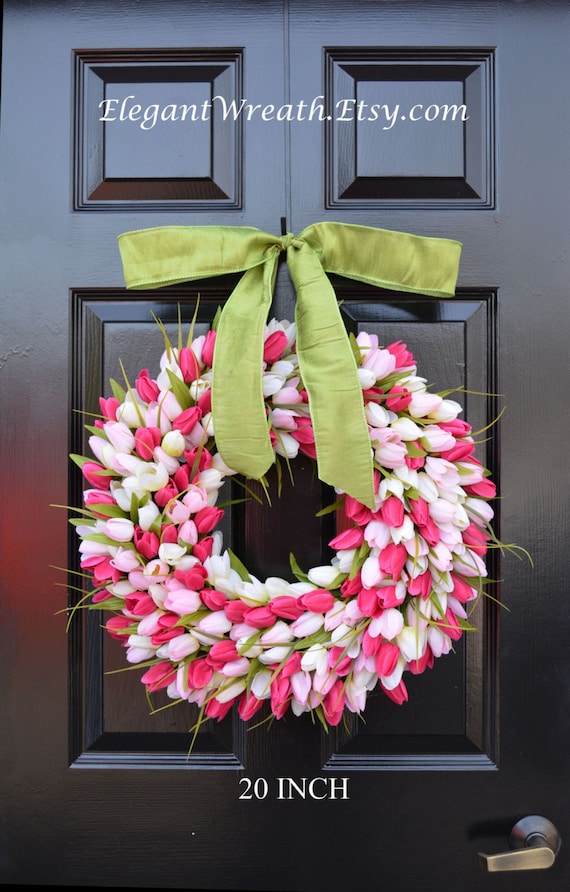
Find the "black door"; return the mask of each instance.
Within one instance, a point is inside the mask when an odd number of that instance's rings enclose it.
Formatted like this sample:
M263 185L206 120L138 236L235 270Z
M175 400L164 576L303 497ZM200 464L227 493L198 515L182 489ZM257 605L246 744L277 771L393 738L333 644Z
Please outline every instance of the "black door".
M5 2L2 101L2 606L2 882L41 885L283 890L366 888L448 890L564 890L570 878L565 844L551 868L488 876L477 856L508 851L511 828L525 816L544 815L569 840L568 612L562 590L568 571L566 491L568 291L568 133L565 117L570 17L563 2L325 2L84 4ZM77 566L77 542L62 506L79 504L81 482L67 455L85 448L84 413L94 413L110 379L156 366L163 342L154 315L175 333L179 311L189 324L199 296L198 332L204 332L236 282L231 276L143 291L125 290L116 237L124 231L167 225L248 225L279 235L283 216L290 232L326 220L460 240L464 245L457 294L451 299L384 291L341 277L333 279L348 329L375 333L383 344L403 340L417 357L419 372L439 390L458 388L465 416L481 434L478 452L499 486L495 526L503 543L518 543L533 556L492 551L493 598L481 600L472 619L476 627L428 672L408 679L409 701L400 707L384 696L370 696L363 721L354 717L327 733L307 715L245 725L236 713L202 728L189 757L189 733L197 714L191 704L151 713L137 668L125 671L124 651L102 630L99 615L78 611L66 630L66 600L77 596L66 568ZM327 561L332 516L313 516L331 497L300 458L271 509L254 501L232 507L226 530L232 547L259 578L289 574L289 551L307 568ZM279 268L273 316L292 319L294 293L284 261ZM224 115L220 99L209 117L202 112L214 95L248 113Z

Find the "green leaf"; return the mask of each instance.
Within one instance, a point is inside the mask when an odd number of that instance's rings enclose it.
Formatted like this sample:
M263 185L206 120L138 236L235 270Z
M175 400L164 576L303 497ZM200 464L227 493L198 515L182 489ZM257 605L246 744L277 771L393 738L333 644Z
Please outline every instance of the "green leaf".
M235 554L231 549L227 549L228 554L230 559L230 565L233 570L238 573L238 574L242 580L248 582L252 582L251 577L245 566L241 561Z
M349 342L358 368L361 364L362 360L362 354L359 346L357 342L356 337L353 332L349 332Z
M458 623L461 629L465 631L477 631L477 627L474 626L465 619L458 617Z
M430 595L430 599L434 604L441 617L445 617L445 612L442 607L441 603L435 591L432 591Z
M318 631L295 642L291 642L294 650L306 649L315 644L319 644L327 642L330 637L330 633L324 629L319 629Z
M108 439L103 429L94 425L85 425L85 430L94 435L102 438L106 440Z
M345 497L343 496L342 498L318 511L314 516L319 517L327 515L342 508L345 503Z
M183 410L190 408L194 404L187 385L169 368L166 369L168 375L172 391Z
M426 455L426 451L418 446L415 442L408 442L407 447L407 452L409 457L414 458L424 457Z
M215 331L217 330L218 325L222 310L220 306L218 306L211 325L211 329Z
M302 582L308 582L310 581L308 576L300 567L293 553L290 553L290 566L293 573L298 580Z
M114 397L122 403L126 397L126 391L116 380L111 378L110 380L110 384Z
M81 468L88 462L94 462L94 459L76 454L70 454L69 456L72 461ZM116 476L116 472L109 469L101 468L102 469L92 472L98 476L104 477L107 476L112 477Z
M366 560L370 553L370 547L365 540L355 552L348 576L349 579L354 579Z

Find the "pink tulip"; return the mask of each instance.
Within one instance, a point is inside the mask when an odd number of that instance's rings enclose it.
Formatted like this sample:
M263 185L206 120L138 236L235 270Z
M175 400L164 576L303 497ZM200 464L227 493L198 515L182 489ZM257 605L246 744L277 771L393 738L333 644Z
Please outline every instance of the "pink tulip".
M301 671L301 662L302 658L300 652L295 651L287 660L280 673L282 678L289 678L294 674Z
M328 543L331 548L335 550L340 550L358 548L362 544L364 537L362 529L359 527L353 527L343 531L334 538Z
M132 620L130 618L123 616L112 616L105 622L105 629L109 632L111 636L117 640L124 642L124 638L132 624Z
M449 461L457 461L466 459L473 454L476 445L471 441L457 441L453 447L446 451L440 453L440 457L441 457Z
M175 579L183 583L185 587L193 591L198 591L202 589L208 574L208 572L201 564L197 564L189 570L175 569L174 574Z
M305 609L315 613L324 613L333 607L335 600L334 596L328 590L322 589L316 589L299 597L299 601Z
M197 423L202 417L202 411L198 406L194 406L185 410L179 414L173 420L173 430L177 430L185 435L189 435L192 431Z
M243 620L250 626L257 629L267 628L273 625L275 620L275 617L268 604L260 607L249 607L244 613Z
M428 598L431 592L432 584L432 577L430 572L426 570L425 572L419 574L415 577L410 579L408 583L408 591L411 595L420 596L424 601Z
M360 367L373 371L375 377L375 381L380 381L393 372L395 368L395 359L388 350L381 348L371 348L368 351Z
M307 637L317 631L323 626L324 618L322 614L318 614L308 611L303 614L291 624L291 631L295 637L302 638Z
M157 556L160 543L158 536L154 532L144 531L137 525L135 524L133 541L138 552L147 559L152 559Z
M268 605L274 615L286 619L295 620L304 613L304 608L298 599L292 596L278 596L270 601Z
M278 719L282 717L288 709L291 691L291 687L289 679L277 676L271 684L271 710L273 714Z
M376 668L378 676L382 676L386 677L391 675L396 669L400 655L400 647L387 641L382 641L376 653Z
M444 619L433 624L439 626L440 626L443 632L453 640L459 640L462 636L463 632L457 618L450 608L447 608Z
M395 496L391 496L384 501L381 509L382 519L387 526L395 528L401 527L404 521L404 506L401 500Z
M291 405L300 404L302 401L302 396L296 387L288 386L281 389L273 395L273 401L274 405Z
M201 631L209 635L220 636L225 634L230 631L232 624L227 618L226 613L222 610L212 612L200 620L197 624L196 628Z
M365 616L372 617L379 611L380 607L377 590L374 588L369 589L365 588L362 588L357 597L357 604L359 609L363 614Z
M200 593L201 600L210 610L215 611L224 609L228 600L226 595L219 590L207 588L203 588Z
M167 661L163 661L153 666L142 675L141 680L147 687L150 692L157 691L168 686L175 678L176 674L176 670L171 663Z
M405 685L403 681L400 681L396 687L389 689L380 682L384 693L397 704L400 705L408 700L408 693Z
M362 526L371 520L373 516L373 512L368 508L349 495L346 495L344 509L347 516L360 526Z
M160 646L165 643L169 642L173 639L184 635L184 629L180 626L173 626L162 628L151 636L151 643L155 646ZM172 618L177 621L180 619L176 616Z
M288 339L286 333L282 330L276 330L265 339L263 350L263 359L267 364L271 365L280 359L288 345Z
M99 591L94 593L91 598L92 603L96 604L103 602L108 599L114 597L113 593L105 589Z
M100 396L99 401L100 410L105 420L116 421L117 410L121 405L118 399L114 397L104 398Z
M370 633L370 626L365 631L362 640L362 651L366 657L375 657L383 641L382 637L379 635L375 637Z
M343 656L345 648L338 646L333 646L329 651L329 656L328 660L329 668L334 670L337 676L342 677L346 676L352 668L353 660L350 656L346 654Z
M161 442L161 433L159 429L155 427L144 428L140 427L135 431L135 450L138 456L145 461L152 461L154 450Z
M213 364L213 358L216 339L216 330L210 329L206 335L202 344L201 357L204 365L211 368Z
M402 631L404 620L401 611L395 608L388 608L381 611L371 622L369 628L370 635L379 636L389 641L393 639Z
M190 383L196 380L200 375L200 364L198 360L190 347L183 347L179 352L178 359L178 363L185 383Z
M461 603L465 603L476 597L477 590L470 586L466 579L460 576L456 573L452 572L450 576L454 586L452 590L452 595Z
M405 465L405 459L407 455L407 447L402 441L399 434L389 428L375 428L370 431L371 440L377 442L374 446L375 456L378 463L385 467L392 468L397 468Z
M470 523L468 527L462 532L462 538L465 545L478 554L483 555L487 552L487 542L490 537L488 533L473 523Z
M146 616L153 612L156 609L156 605L151 596L144 592L137 591L132 593L125 598L125 609L132 615L141 617Z
M239 599L235 600L227 600L224 606L224 610L228 619L233 623L242 623L245 611L249 608L247 604Z
M412 499L409 500L410 510L409 514L412 520L416 525L421 526L427 523L430 515L429 512L429 504L421 497L416 500Z
M327 724L334 726L338 725L341 721L344 709L346 696L343 682L339 679L333 686L324 699L323 704L323 710Z
M399 412L406 408L409 404L411 402L412 396L404 386L400 385L396 385L391 388L387 395L386 404L389 409L395 412Z
M155 492L154 499L155 503L161 508L165 508L168 503L179 495L179 491L173 479L170 478L167 485Z
M400 544L390 543L383 549L378 558L379 567L385 573L390 575L395 580L399 578L408 556L405 547Z
M201 562L203 562L212 555L214 543L214 537L210 536L206 536L200 541L194 544L192 551L192 554Z
M396 358L396 369L407 368L415 365L415 361L412 353L407 349L407 345L400 340L387 346L387 350Z
M483 499L493 499L496 495L496 486L494 482L486 478L477 483L469 485L464 485L464 489L467 494L479 496Z
M188 685L192 688L199 690L206 687L211 680L214 672L212 666L207 663L206 658L198 658L189 663L187 676L188 680Z
M121 576L121 572L112 566L110 557L106 555L93 555L81 560L81 569L89 569L92 573L96 581L106 583L110 581L117 583Z
M202 605L198 592L183 588L173 590L169 590L164 600L164 608L173 612L179 616L183 616L192 614L199 610Z
M109 489L113 474L101 465L95 462L87 461L82 465L82 473L84 477L93 488L104 491Z
M141 566L136 554L131 548L118 548L116 553L111 560L111 565L122 572L127 574Z
M218 670L228 662L237 659L239 655L234 642L226 639L213 644L206 658L206 662L215 669Z
M224 510L222 509L209 506L203 508L195 515L194 520L197 529L200 534L208 533L215 529L221 519L224 515Z
M311 690L312 682L310 674L308 672L300 671L295 673L291 677L291 687L296 700L301 704L306 704L309 694Z
M407 663L407 668L413 675L418 675L425 671L428 668L432 668L434 664L434 652L430 644L428 643L422 656L418 659L414 659ZM432 626L428 630L428 639L432 636L434 632L440 632Z
M257 713L262 706L264 701L255 697L251 692L249 695L243 695L238 707L238 714L243 721L248 721L251 717Z
M291 432L291 436L297 440L301 445L306 447L314 444L314 432L311 420L308 418L301 416L296 416L296 429Z
M381 601L384 608L391 608L396 607L402 604L406 595L406 589L404 584L401 581L394 585L383 586L378 589L378 596Z
M408 411L412 418L421 418L427 416L431 412L437 409L441 405L442 399L438 394L425 392L417 392L413 393L412 398L408 407Z
M168 647L168 656L173 662L178 663L199 649L200 645L196 638L193 635L184 633L170 640Z
M127 518L117 518L113 517L108 519L104 527L103 532L111 539L118 542L128 542L133 539L134 531L134 525L132 521Z
M142 400L148 404L157 400L160 391L158 386L155 381L151 379L150 374L148 369L143 369L140 372L135 382L135 386L138 394Z
M233 699L223 703L214 698L214 699L209 700L205 707L205 713L209 718L217 720L219 723L226 716L233 706Z

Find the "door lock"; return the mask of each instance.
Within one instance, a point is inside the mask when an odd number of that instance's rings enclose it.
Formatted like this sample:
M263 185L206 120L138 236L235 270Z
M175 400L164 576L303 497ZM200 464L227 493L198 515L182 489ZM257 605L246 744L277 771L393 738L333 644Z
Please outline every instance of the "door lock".
M489 855L479 852L479 865L488 872L545 869L553 865L561 844L560 836L556 827L547 818L537 815L532 815L519 820L512 829L509 840L510 851Z

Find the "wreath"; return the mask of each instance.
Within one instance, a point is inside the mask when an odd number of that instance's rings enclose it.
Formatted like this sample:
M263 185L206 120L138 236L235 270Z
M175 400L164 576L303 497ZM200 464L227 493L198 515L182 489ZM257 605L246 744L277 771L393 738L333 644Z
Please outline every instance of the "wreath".
M173 702L194 702L200 711L196 727L208 719L221 720L235 704L242 720L250 720L267 701L272 717L313 713L326 728L337 725L346 711L362 715L369 693L378 689L398 705L408 700L405 673L422 674L472 627L467 614L488 583L485 556L490 545L498 544L491 526L495 485L476 455L471 425L459 418L461 406L446 393L433 393L418 374L413 354L401 340L381 347L376 335L362 332L346 337L365 419L367 452L372 464L372 499L358 498L336 485L330 510L342 513L342 530L330 542L331 562L303 570L291 555L292 581L275 577L258 580L224 542L219 526L225 508L220 496L227 478L246 479L229 465L219 446L211 393L221 327L219 313L207 334L195 337L192 323L186 343L171 344L160 321L165 343L157 375L143 368L132 383L111 381L112 395L100 398L100 414L87 429L92 457L72 455L84 477L83 508L72 520L78 534L81 571L92 581L80 604L106 613L104 629L125 648L126 662L144 669L141 680L149 696L162 689ZM319 462L312 403L300 365L297 323L273 319L262 326L262 356L259 371L272 464L289 466L299 453Z

